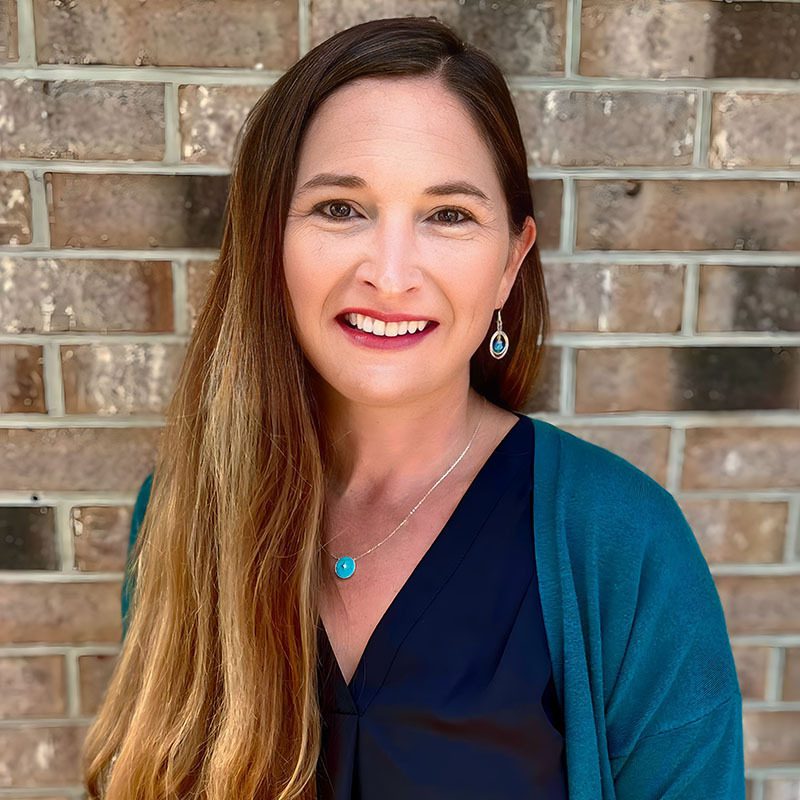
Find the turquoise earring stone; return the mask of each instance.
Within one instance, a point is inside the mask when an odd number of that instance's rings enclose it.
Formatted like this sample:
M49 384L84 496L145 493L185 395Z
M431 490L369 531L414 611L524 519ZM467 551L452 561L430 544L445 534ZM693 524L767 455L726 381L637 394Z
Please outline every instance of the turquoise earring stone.
M342 579L346 579L351 577L355 571L356 566L355 561L351 556L342 556L336 561L335 568L335 572L338 577Z
M501 330L497 330L492 336L490 343L490 351L493 357L497 359L502 358L508 350L509 345L508 338L505 332Z

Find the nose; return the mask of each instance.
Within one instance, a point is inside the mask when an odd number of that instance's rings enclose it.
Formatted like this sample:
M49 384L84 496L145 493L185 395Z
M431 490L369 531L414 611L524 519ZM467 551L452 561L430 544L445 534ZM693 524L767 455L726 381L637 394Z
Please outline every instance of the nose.
M422 283L423 273L419 263L420 254L414 222L399 216L391 217L387 215L376 223L368 244L368 251L361 260L356 273L357 279L374 287L379 293L388 297L399 295L420 287Z

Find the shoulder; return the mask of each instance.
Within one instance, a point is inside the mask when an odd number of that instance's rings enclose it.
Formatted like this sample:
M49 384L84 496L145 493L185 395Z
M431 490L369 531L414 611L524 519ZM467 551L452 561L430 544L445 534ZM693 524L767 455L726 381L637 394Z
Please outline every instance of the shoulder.
M537 466L552 472L552 487L560 496L563 502L579 504L575 511L591 509L592 513L611 513L634 502L641 511L652 509L656 514L674 506L676 502L672 494L652 477L628 460L607 448L589 441L556 425L537 419L534 423L536 431Z
M697 541L675 497L656 480L624 457L544 420L535 420L536 438L536 468L545 474L538 477L546 488L546 502L565 528L572 558L594 555L594 566L609 570L624 569L628 572L645 569L646 563L664 561L664 567L671 565L677 570L689 570L708 587L709 571Z

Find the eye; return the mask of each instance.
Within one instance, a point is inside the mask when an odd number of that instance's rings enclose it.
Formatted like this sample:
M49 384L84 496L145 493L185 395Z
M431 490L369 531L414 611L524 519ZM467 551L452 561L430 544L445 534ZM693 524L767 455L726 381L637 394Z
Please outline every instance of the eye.
M331 215L323 211L326 207L353 208L350 204L344 201L335 200L331 201L324 201L314 206L312 210L316 213L331 221L348 221L354 218L353 217L347 216L342 216L337 214Z
M444 213L459 214L463 216L464 220L456 220L447 222L440 220L445 226L454 226L462 224L466 222L472 221L475 219L469 213L464 210L454 207L447 207L434 212L434 216Z
M336 200L324 201L315 205L312 210L315 213L332 222L341 222L353 220L355 217L336 213L330 214L325 211L326 208L331 207L342 209L352 209L352 205L346 201ZM435 211L432 217L445 213L459 215L465 219L448 221L439 219L438 222L446 227L454 227L469 222L474 221L474 217L467 211L456 207L447 207Z

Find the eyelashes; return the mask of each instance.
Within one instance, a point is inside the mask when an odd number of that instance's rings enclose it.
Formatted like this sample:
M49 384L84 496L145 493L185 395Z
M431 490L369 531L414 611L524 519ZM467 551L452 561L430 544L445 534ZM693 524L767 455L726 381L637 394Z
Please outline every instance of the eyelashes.
M321 202L313 206L312 213L316 214L327 220L335 223L352 221L356 218L352 216L339 217L330 215L323 210L327 207L335 205L344 206L352 209L352 204L346 201L338 200L330 200ZM434 212L433 216L446 212L454 212L463 216L465 218L454 222L446 222L441 220L437 220L438 224L448 227L457 227L465 224L469 222L474 222L475 218L466 210L456 207L445 207Z

